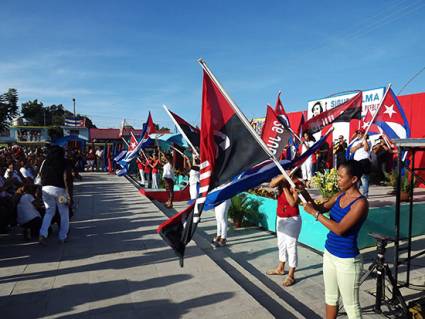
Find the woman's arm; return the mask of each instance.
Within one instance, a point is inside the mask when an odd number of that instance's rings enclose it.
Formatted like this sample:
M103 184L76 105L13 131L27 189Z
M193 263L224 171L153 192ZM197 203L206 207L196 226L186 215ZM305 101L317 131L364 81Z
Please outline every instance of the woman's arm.
M352 205L350 210L339 223L329 219L322 215L318 210L314 209L310 203L304 206L304 210L316 217L316 219L331 231L338 235L343 235L354 226L360 222L368 213L368 204L366 200L362 199Z
M272 179L270 183L269 182L269 187L273 188L279 186L285 179L283 175L280 175Z
M298 194L296 190L294 189L290 189L287 187L283 187L283 191L288 202L291 207L296 207L298 204Z

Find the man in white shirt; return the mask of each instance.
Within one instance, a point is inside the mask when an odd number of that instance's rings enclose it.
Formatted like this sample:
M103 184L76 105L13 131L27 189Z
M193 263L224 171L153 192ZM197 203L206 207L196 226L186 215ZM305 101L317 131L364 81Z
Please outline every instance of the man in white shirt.
M363 129L358 129L356 132L356 141L352 143L350 150L351 153L353 153L353 159L357 161L362 165L363 173L361 180L361 187L362 193L366 198L368 197L369 183L369 176L371 169L370 153L371 151L371 143L368 139L368 137Z
M103 171L103 165L104 167L103 158L103 150L102 148L98 148L95 153L96 157L97 170L99 171Z

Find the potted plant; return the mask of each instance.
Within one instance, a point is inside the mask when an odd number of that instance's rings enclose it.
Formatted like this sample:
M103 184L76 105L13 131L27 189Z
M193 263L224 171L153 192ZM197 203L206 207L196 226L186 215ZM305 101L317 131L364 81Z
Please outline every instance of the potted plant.
M260 205L259 201L252 199L248 197L244 194L240 194L235 196L231 200L231 205L228 212L229 216L233 221L235 228L241 227L243 223L249 225L253 224L257 226L261 218L258 212L258 209Z
M404 173L401 178L400 193L400 200L403 201L409 201L410 199L410 191L411 189L410 178L409 174L405 173ZM393 187L393 190L389 193L393 195L396 193L398 174L397 170L393 170L391 174L385 173L386 180L387 178L388 185ZM415 181L414 179L413 185L415 185Z
M313 186L318 188L321 195L324 200L331 198L334 195L339 192L339 190L337 182L338 175L337 174L337 170L334 168L330 170L326 170L324 173L318 172L316 174L312 179L312 184Z

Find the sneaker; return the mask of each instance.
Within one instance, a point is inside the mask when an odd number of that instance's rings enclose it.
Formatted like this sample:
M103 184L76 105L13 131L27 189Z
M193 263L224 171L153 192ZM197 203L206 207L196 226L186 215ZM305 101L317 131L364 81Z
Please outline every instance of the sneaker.
M47 238L43 236L39 236L39 243L44 246L47 246Z

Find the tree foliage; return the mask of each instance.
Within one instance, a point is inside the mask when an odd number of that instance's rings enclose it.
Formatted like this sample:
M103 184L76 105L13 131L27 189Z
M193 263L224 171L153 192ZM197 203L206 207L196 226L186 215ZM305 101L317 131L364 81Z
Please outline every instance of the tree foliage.
M40 126L44 125L46 114L46 108L44 108L43 103L38 101L36 98L35 100L26 102L22 104L21 111L22 114L25 119L28 123L29 125Z
M5 93L0 96L0 132L8 128L12 120L18 113L18 94L16 89L11 88Z
M73 113L69 111L61 104L56 105L44 106L42 102L38 102L37 99L35 100L26 102L22 104L21 112L23 116L28 122L29 125L40 126L63 126L66 118L73 118ZM88 117L77 114L76 117L79 118L84 118L86 127L91 128L96 127L93 123Z

